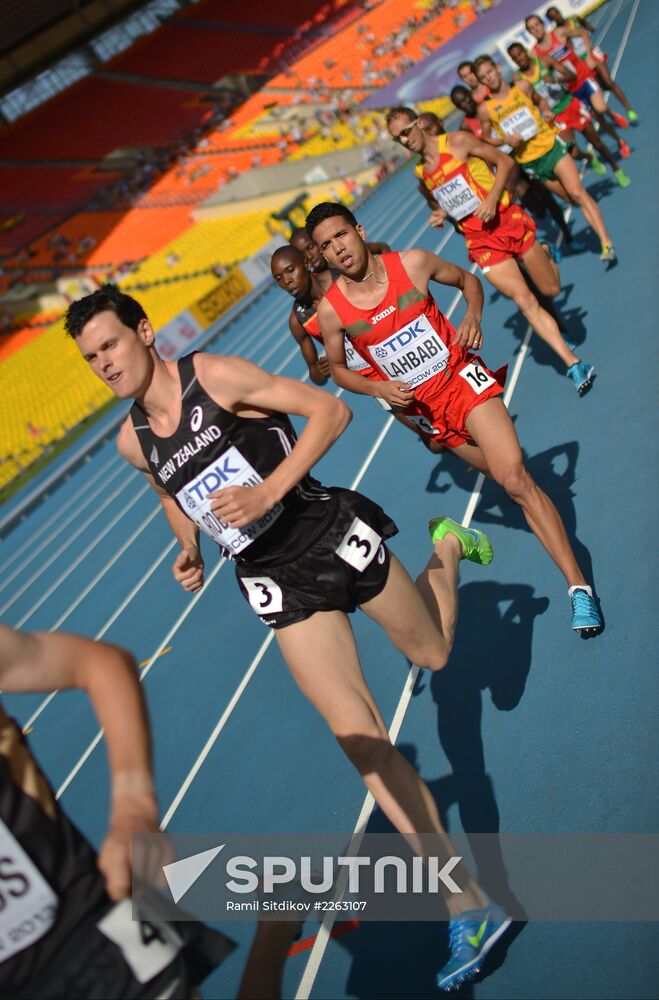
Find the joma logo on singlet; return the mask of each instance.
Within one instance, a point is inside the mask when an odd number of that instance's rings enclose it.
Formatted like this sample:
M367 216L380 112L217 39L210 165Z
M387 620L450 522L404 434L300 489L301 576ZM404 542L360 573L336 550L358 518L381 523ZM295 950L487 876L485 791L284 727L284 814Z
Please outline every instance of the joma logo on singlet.
M376 325L379 321L386 317L395 312L396 308L393 304L384 310L372 317L370 321L372 325Z
M166 483L177 469L181 468L192 458L215 441L219 440L221 436L220 428L215 425L211 425L196 435L194 439L175 452L158 470L158 476L162 483Z

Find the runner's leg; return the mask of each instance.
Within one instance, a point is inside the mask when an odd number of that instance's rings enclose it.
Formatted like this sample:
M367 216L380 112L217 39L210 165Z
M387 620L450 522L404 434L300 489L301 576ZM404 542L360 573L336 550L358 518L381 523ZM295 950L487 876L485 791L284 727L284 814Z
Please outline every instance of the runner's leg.
M436 840L432 850L448 858L455 856L455 850L442 826L434 799L417 772L390 742L387 729L362 673L352 631L347 616L336 612L318 612L306 620L278 630L275 636L292 675L301 690L324 718L341 747L359 772L382 811L422 856L428 852L413 834L435 834ZM444 899L452 915L485 905L485 897L461 863L454 871L457 882L466 889L459 895L447 894ZM408 620L408 626L412 632L417 623Z
M527 285L516 261L511 258L490 268L486 275L489 282L500 292L513 300L528 321L534 331L561 359L568 368L579 360L563 338L556 321L540 304ZM552 276L548 268L543 272L540 257L549 265L549 259L543 249L536 242L524 259L525 265L531 258L530 276L543 294L548 294L542 286L548 284L547 278ZM489 457L483 448L486 460L489 466Z
M597 62L596 71L602 87L606 90L610 91L616 96L627 112L631 110L631 106L623 90L613 79L605 62Z
M608 233L601 213L596 203L584 188L573 160L569 155L564 155L554 168L555 175L565 190L569 198L580 206L587 221L598 237L603 246L611 245L612 241Z
M519 443L513 423L501 399L495 398L487 400L474 408L469 414L466 421L467 430L481 448L493 477L522 509L529 526L563 574L569 586L585 585L586 581L577 563L560 516L553 503L534 481L525 468Z
M583 135L597 151L602 159L611 167L614 172L618 169L618 165L607 146L603 142L593 124L590 121L583 129Z

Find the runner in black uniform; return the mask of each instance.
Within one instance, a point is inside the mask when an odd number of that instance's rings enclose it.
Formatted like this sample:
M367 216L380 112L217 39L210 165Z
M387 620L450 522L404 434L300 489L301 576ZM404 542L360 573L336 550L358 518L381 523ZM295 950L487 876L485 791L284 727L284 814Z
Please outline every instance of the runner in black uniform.
M234 947L226 937L193 921L168 924L132 920L130 850L132 834L157 832L157 806L153 791L146 712L134 662L123 650L65 634L22 634L0 625L0 686L9 693L76 687L86 690L105 732L112 779L112 812L109 831L99 856L62 811L16 724L0 709L0 995L7 1000L48 1000L58 998L142 998L162 996L185 998Z
M157 356L154 332L139 303L110 285L71 305L65 324L93 371L120 397L136 400L118 438L119 452L154 484L181 549L173 567L176 578L188 592L203 587L203 561L199 548L200 527L236 562L236 573L243 595L265 623L275 628L280 649L296 682L325 719L384 813L401 833L434 832L433 854L455 856L431 795L417 773L390 742L387 727L364 680L347 614L359 606L385 629L394 645L416 664L440 670L448 659L456 627L458 562L465 557L484 564L492 559L492 548L483 533L462 527L446 517L432 522L434 553L415 585L384 542L397 528L377 504L350 490L323 487L308 474L345 428L351 415L345 403L333 396L292 379L272 376L241 358L198 354L170 363ZM509 924L504 914L488 900L460 863L456 870L463 893L445 898L454 922L468 928L476 918L483 927L466 960L464 934L455 936L454 964L441 981L452 984L475 975L484 955ZM286 413L294 413L308 420L298 441Z

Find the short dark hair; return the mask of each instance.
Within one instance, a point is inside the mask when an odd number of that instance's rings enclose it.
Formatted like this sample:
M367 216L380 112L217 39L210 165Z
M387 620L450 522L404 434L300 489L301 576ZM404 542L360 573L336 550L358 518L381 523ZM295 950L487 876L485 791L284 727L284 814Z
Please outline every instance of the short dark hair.
M290 237L291 241L296 238L303 235L308 236L307 230L303 227L297 227L292 230Z
M385 121L387 128L393 120L399 117L404 116L411 120L414 120L418 117L416 112L412 108L405 106L398 106L388 110Z
M474 72L478 73L477 72L481 65L485 63L489 63L495 66L497 65L493 57L487 54L483 54L478 56L474 61Z
M284 244L276 249L273 253L271 257L271 264L273 264L276 258L281 255L285 253L298 254L304 259L304 255L295 247L290 244Z
M92 293L72 303L67 310L64 321L65 332L74 339L78 337L86 325L93 317L102 312L109 311L113 312L122 324L137 332L140 321L147 319L146 314L141 304L131 296L122 292L115 284L106 284Z
M457 70L458 75L463 68L468 67L473 73L474 69L474 63L470 60L465 60L458 65Z
M532 14L528 16L527 17L524 23L526 28L528 29L528 24L530 20L534 18L540 20L542 24L542 18L540 15L536 14Z
M319 224L327 219L339 216L344 218L352 225L356 227L358 223L354 215L347 207L340 203L322 202L315 206L306 217L305 227L308 234L313 240L313 233L315 229Z
M440 128L442 127L442 121L439 116L435 113L431 111L424 111L419 115L419 119L425 118L431 122L435 127Z
M459 93L463 93L469 97L471 97L471 91L466 86L462 85L457 85L452 88L450 93L450 97L451 101L455 104L454 95Z
M520 48L526 51L525 47L520 41L516 41L512 43L507 47L508 54L512 54L512 50L516 48Z

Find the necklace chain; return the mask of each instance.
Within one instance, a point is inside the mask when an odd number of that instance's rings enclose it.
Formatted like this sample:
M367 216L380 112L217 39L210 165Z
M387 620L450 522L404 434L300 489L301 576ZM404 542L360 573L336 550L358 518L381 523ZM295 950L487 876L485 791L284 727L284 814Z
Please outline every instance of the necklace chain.
M348 283L363 283L371 277L374 277L377 283L382 284L386 284L387 278L386 269L379 255L373 259L380 268L384 274L385 280L381 281L373 270L369 271L362 279L351 279L344 275L344 280Z

